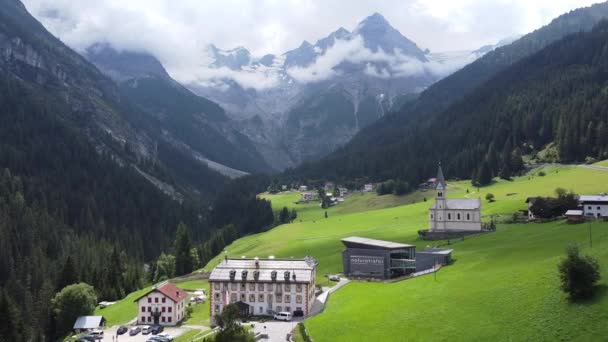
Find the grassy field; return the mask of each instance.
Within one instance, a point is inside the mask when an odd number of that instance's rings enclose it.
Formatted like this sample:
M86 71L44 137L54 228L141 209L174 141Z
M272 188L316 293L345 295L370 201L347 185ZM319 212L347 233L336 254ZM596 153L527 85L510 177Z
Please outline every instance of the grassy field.
M103 309L99 307L95 309L95 315L103 315L107 321L106 325L110 327L116 325L125 324L134 319L137 314L137 304L133 301L151 289L151 286L132 293L121 300L116 302L114 305L107 307Z
M572 225L557 221L543 224L500 224L497 232L466 239L453 245L456 262L440 271L436 281L433 275L391 284L359 282L350 284L332 295L325 312L304 322L314 341L373 341L436 340L481 341L490 340L600 340L608 335L608 290L608 223L598 222L592 224ZM312 254L319 262L317 274L320 282L324 282L323 275L342 271L340 238L353 235L411 243L421 248L429 243L417 240L417 230L426 228L428 207L432 204L433 192L411 194L409 198L379 197L374 194L353 195L343 204L327 210L329 217L323 219L323 210L318 207L306 207L302 221L280 226L270 231L241 238L226 248L230 256L254 256L301 257ZM575 166L551 166L533 170L528 174L510 181L498 180L490 186L477 189L467 181L448 181L448 198L482 198L482 214L486 220L495 215L509 217L515 212L526 208L525 199L531 196L550 196L558 186L582 194L594 194L608 191L608 172L586 169ZM584 252L596 256L600 261L604 279L595 299L585 303L571 304L560 291L556 268L567 244L578 243ZM275 209L285 206L299 208L293 203L298 194L269 195ZM494 194L496 201L489 204L484 198L487 193ZM593 249L588 247L590 227L593 235ZM220 260L214 259L206 267L210 268Z
M189 325L198 325L209 326L210 311L210 307L209 300L207 300L203 303L199 304L192 304L193 310L191 317L182 324ZM191 281L179 282L175 285L184 290L192 292L203 288L205 292L208 296L209 292L209 286L207 280L193 280Z
M471 238L453 245L455 263L442 269L435 278L431 275L391 284L358 282L349 284L332 295L325 310L322 314L307 320L305 324L310 335L317 341L369 341L440 340L463 341L512 340L518 341L565 340L591 341L604 339L608 334L608 289L605 279L594 301L571 305L560 291L556 266L569 243L578 243L584 252L595 256L601 261L603 278L608 277L608 223L592 223L593 249L588 247L588 224L570 225L562 222L540 224L502 225L496 233Z
M342 272L341 253L343 249L340 239L353 235L415 244L420 247L427 246L427 242L417 240L417 231L428 227L427 212L432 203L433 191L411 195L401 201L412 203L417 195L418 201L412 204L396 206L399 201L395 196L377 196L372 193L362 195L354 194L348 197L345 203L328 209L328 219L323 218L324 211L316 205L307 204L302 222L298 221L277 227L267 232L247 236L236 241L226 248L230 257L249 256L302 257L308 255L314 256L318 261L317 280L322 283L324 274ZM525 199L530 196L544 196L553 195L555 188L560 187L580 193L592 194L608 190L608 172L586 169L574 166L553 166L533 170L527 175L515 178L511 181L499 180L489 186L478 189L472 186L469 181L448 182L448 198L482 198L482 213L488 221L490 215L502 215L509 218L515 211L526 209ZM295 207L300 212L299 205L294 204L298 197L297 192L273 195L262 195L272 200L274 209L286 206ZM377 203L374 210L358 211L367 202ZM205 269L212 269L220 260L220 255L208 263ZM496 201L489 204L484 198L487 193L494 193ZM428 201L420 200L420 196L426 197Z

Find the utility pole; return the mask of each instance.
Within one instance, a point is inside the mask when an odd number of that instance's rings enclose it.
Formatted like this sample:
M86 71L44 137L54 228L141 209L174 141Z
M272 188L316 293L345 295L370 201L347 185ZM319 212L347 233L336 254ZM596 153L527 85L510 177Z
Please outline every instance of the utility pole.
M589 227L589 240L590 248L592 248L592 235L591 222L590 220L588 225Z

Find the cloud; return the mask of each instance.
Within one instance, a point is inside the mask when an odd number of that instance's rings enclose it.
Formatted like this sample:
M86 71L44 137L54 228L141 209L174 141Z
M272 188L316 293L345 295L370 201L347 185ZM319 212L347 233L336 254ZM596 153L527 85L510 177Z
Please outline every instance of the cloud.
M444 54L437 58L432 58L426 62L404 54L399 50L387 52L380 49L375 53L364 46L363 40L359 35L349 40L338 40L323 54L318 57L315 62L306 67L292 67L287 70L287 74L299 82L303 83L323 81L342 74L339 67L342 63L348 62L356 64L364 63L365 67L363 71L368 76L386 79L390 78L411 77L429 75L436 77L443 77L450 74L475 60L477 56L469 53Z
M528 32L547 23L553 18L572 9L588 5L598 0L458 0L387 0L383 1L315 0L224 0L220 1L180 0L99 0L95 1L53 0L23 0L29 11L53 33L74 49L81 51L94 43L106 42L119 49L151 52L160 60L172 76L179 80L196 79L211 81L229 77L246 86L258 89L271 86L281 76L269 71L260 75L248 71L212 70L205 68L205 47L211 42L225 49L245 45L256 57L268 53L281 54L300 45L303 40L316 41L339 27L353 28L364 18L374 12L382 13L393 26L420 46L435 51L472 50L515 34ZM319 80L334 72L330 66L340 53L336 52L311 70L291 70L300 79ZM415 62L402 62L400 70L405 73L420 70ZM448 66L427 64L432 72L442 72ZM378 75L387 74L378 68Z

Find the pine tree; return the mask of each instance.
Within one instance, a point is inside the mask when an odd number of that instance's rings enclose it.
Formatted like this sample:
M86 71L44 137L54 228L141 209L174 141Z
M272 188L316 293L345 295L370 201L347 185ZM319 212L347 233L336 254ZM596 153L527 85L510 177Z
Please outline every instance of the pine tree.
M479 185L483 186L488 185L490 184L492 180L492 176L491 171L487 162L485 160L481 165L479 170L478 177L478 181Z
M186 227L182 222L178 226L175 243L175 275L179 276L193 272L193 262L191 254L191 248L192 248L189 235Z
M78 282L78 273L77 271L71 255L67 257L60 275L58 279L57 290L60 290L69 285L74 284Z
M16 306L8 296L4 290L0 288L0 316L2 319L2 324L0 324L0 341L14 341L18 342L23 340L20 334L22 330L22 324L18 310Z

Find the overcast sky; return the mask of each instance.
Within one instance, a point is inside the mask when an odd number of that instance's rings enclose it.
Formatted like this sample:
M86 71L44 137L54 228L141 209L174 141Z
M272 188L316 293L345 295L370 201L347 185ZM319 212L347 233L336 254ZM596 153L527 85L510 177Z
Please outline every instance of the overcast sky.
M597 0L366 0L217 0L23 0L28 10L54 34L75 49L81 50L96 42L107 42L119 49L145 50L155 54L170 70L177 65L200 64L201 52L209 42L223 49L244 46L257 56L269 53L279 54L299 46L304 39L313 43L341 26L351 31L362 19L378 11L397 29L420 46L436 52L479 48L486 44L492 44L503 38L529 32L546 24L553 18L570 10L597 2Z

